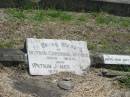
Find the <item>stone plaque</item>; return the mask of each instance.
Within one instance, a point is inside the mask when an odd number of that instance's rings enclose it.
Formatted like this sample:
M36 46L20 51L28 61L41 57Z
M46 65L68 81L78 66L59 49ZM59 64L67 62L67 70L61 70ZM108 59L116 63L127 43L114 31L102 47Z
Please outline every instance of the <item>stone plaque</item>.
M90 65L90 61L89 52L87 48L87 43L83 41L73 41L65 40L47 39L40 39L28 38L27 41L27 51L28 55L29 65L30 74L33 75L48 75L57 73L62 72L70 72L81 75L85 69L86 70Z
M107 64L121 64L124 65L122 64L126 65L130 65L130 56L124 55L113 55L105 54L103 55L104 59L104 63Z

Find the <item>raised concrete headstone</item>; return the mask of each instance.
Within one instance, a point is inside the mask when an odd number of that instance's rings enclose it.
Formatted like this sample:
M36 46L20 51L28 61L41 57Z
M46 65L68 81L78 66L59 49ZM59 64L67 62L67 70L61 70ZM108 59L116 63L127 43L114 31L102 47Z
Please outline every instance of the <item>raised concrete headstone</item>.
M28 38L27 41L27 51L28 55L29 65L30 74L33 75L48 75L57 73L62 72L70 72L81 75L84 71L85 70L90 67L90 61L89 52L87 48L87 43L83 41L73 41L65 40L47 39L40 39Z
M104 63L107 64L121 64L124 65L122 64L126 65L130 65L130 56L124 55L115 55L105 54L103 55L104 59Z

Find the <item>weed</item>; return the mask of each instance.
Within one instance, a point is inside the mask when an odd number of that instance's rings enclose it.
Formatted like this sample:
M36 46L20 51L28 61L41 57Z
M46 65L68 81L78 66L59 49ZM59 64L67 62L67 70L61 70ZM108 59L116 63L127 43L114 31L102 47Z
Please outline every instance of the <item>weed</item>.
M128 88L130 88L130 77L126 77L128 78L123 78L118 81L123 85L124 85Z
M33 17L31 18L34 20L38 21L42 21L46 18L45 17L44 11L37 11Z
M25 19L26 17L23 11L24 10L14 9L9 9L8 12L8 14L14 18L19 19Z
M72 16L64 12L65 13L61 13L59 17L60 17L60 20L67 21L68 21L72 20Z
M51 18L60 19L61 20L68 21L72 19L72 16L68 14L65 12L54 10L49 9L49 11L48 9L46 15Z
M92 18L94 18L98 16L100 14L96 12L92 12L90 13L89 13Z
M130 19L123 19L121 23L119 24L124 27L129 27L130 25Z
M48 9L50 10L47 10L47 14L46 12L47 16L54 18L58 18L60 16L61 12L60 11L52 10Z
M88 43L88 49L94 51L96 47L96 44L92 43L94 44Z
M130 18L126 17L127 18L122 17L114 16L101 13L102 14L97 15L95 18L96 23L99 24L113 26L118 26L125 27L129 27L130 25Z
M110 17L108 16L104 16L100 15L96 17L96 23L99 24L106 24L107 25L113 22L112 20L114 20Z
M10 41L3 41L1 42L0 43L0 48L12 48L14 45L14 43Z
M86 17L82 15L77 19L80 21L86 21Z

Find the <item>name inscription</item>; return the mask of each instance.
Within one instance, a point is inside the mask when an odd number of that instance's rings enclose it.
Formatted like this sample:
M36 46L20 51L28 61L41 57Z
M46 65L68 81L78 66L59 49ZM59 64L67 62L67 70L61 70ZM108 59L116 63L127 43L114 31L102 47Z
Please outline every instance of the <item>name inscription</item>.
M107 55L103 55L104 59L104 63L107 64L121 64L124 65L122 64L126 65L130 65L130 56L124 55L111 55L105 54Z
M90 62L89 53L87 47L87 43L83 41L73 41L65 40L47 39L40 39L28 38L27 41L27 50L29 62L29 66L30 74L33 75L48 75L60 72L71 72L77 74L82 74L84 69L88 68L90 66Z

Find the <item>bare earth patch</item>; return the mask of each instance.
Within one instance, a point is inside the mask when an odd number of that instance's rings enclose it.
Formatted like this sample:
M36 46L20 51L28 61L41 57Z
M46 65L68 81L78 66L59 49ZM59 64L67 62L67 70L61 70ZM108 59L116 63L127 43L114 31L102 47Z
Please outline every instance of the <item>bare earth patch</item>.
M5 68L4 66L3 70L0 70L0 96L3 97L120 97L119 95L125 95L121 97L126 97L125 94L127 90L120 87L120 86L117 81L113 81L110 79L101 77L97 75L97 73L92 70L87 74L83 76L79 76L68 73L62 73L54 75L48 76L31 76L26 72L22 72L12 68L13 69L11 69L7 67ZM65 78L71 78L71 79L74 83L75 84L74 89L70 90L72 91L67 91L60 89L57 85L58 80L63 79ZM111 96L115 94L116 92L118 95L119 96Z

